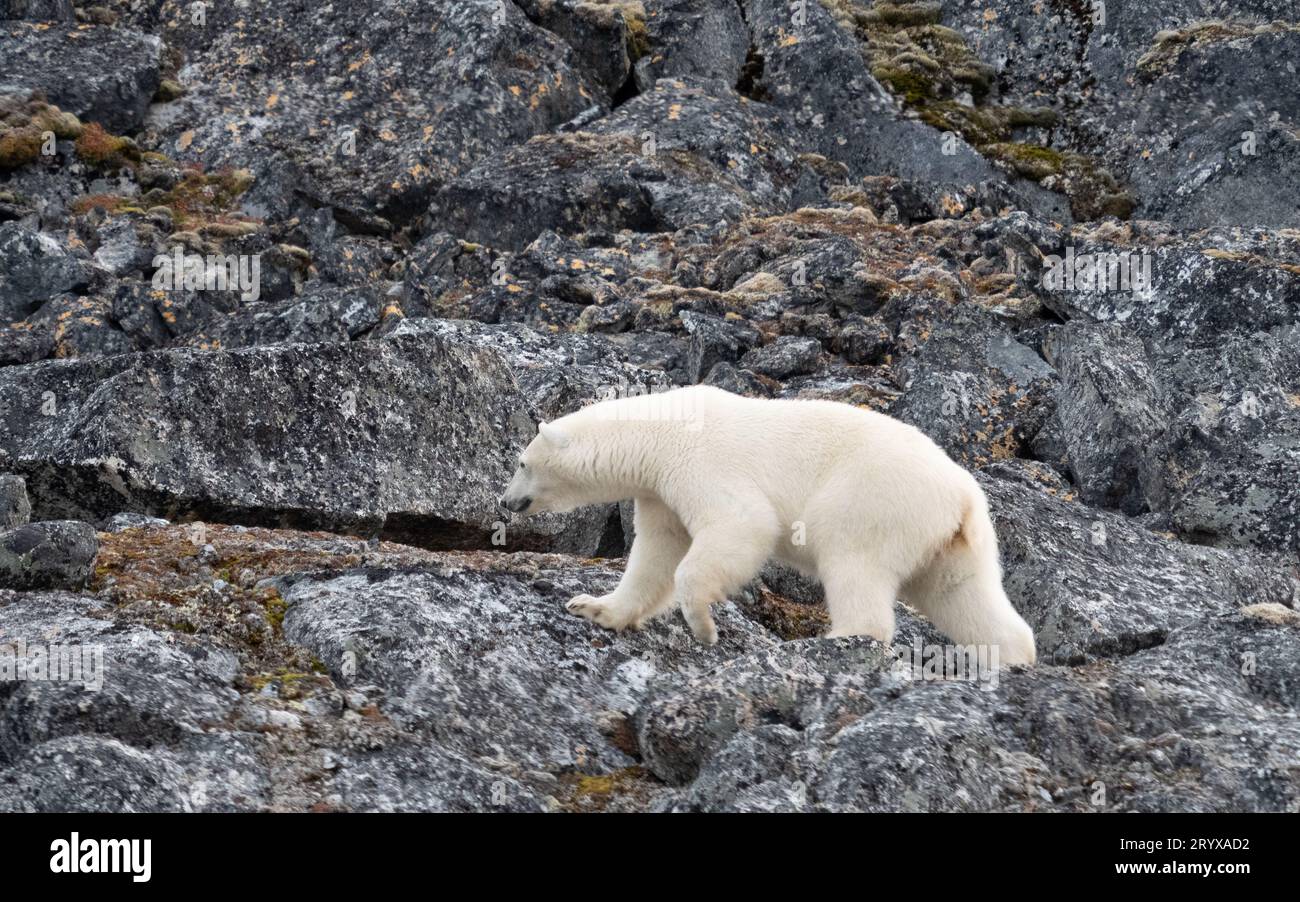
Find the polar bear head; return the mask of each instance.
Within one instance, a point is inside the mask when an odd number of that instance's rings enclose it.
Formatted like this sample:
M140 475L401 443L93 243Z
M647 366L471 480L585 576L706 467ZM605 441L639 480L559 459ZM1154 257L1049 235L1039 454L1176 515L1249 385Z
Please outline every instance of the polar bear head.
M555 424L540 423L538 434L521 454L515 471L499 503L514 513L529 515L548 511L564 513L589 502L584 496L589 488L576 478L571 454L572 438L568 432Z

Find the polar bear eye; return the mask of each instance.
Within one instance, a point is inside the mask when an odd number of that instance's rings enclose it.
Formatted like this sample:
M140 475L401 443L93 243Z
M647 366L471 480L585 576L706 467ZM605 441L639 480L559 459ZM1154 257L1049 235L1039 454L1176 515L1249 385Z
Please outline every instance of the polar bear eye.
M519 469L521 470L525 470L526 468L526 464L521 461L520 463L519 461Z

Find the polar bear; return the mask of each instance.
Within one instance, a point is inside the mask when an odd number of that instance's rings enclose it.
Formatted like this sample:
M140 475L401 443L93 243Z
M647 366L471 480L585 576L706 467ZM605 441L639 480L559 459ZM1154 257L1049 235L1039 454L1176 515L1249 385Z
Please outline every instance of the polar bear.
M613 592L598 598L580 594L566 609L614 631L639 626L676 605L697 639L712 645L718 637L709 608L749 582L773 555L823 583L832 626L829 636L869 635L887 644L893 640L895 598L906 600L958 644L996 645L1002 662L1022 665L1035 662L1034 636L1003 592L997 542L984 494L975 479L920 431L888 416L829 400L754 400L706 385L598 402L541 427L522 455L500 502L510 511L526 515L633 498L635 536L622 580Z

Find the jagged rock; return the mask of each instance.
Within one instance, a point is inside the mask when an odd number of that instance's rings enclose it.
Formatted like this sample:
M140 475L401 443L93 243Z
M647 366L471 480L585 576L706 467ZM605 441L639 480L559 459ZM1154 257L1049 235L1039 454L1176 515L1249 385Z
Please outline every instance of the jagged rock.
M1034 439L1035 451L1046 460L1061 459L1086 503L1138 515L1147 507L1141 486L1155 477L1148 471L1154 464L1152 450L1169 425L1142 342L1118 324L1089 325L1073 321L1051 337L1050 354L1061 380L1051 421Z
M531 23L514 3L449 3L433 0L397 5L381 0L347 6L270 6L254 17L231 5L209 5L203 25L193 26L187 3L167 0L149 25L186 52L187 64L178 75L186 94L175 102L156 107L149 124L159 135L163 151L214 169L226 166L250 168L258 180L243 202L246 210L291 216L307 197L312 208L328 205L351 230L380 235L424 208L440 184L476 159L555 128L592 105L603 92L584 72L577 54L557 36ZM229 63L245 57L263 61L256 71Z
M24 480L19 476L8 474L0 474L0 528L6 529L22 525L29 521L31 510L30 502L27 496Z
M745 6L756 55L762 59L761 75L749 78L750 95L785 111L804 148L845 164L854 176L890 174L926 185L941 209L968 209L982 205L996 209L1009 200L1046 218L1069 222L1069 206L1058 196L1026 180L1008 180L958 135L947 141L941 131L901 115L895 98L870 74L855 37L836 24L830 11L818 2L802 7L802 23L794 23L790 5L781 0L747 0Z
M71 0L0 0L0 20L60 21L69 22L74 19L74 12Z
M641 91L652 89L656 80L666 77L694 77L716 79L734 85L741 81L750 45L750 39L741 4L717 4L702 0L646 0L644 24L648 49L637 62L636 77Z
M1144 507L1169 514L1175 529L1205 542L1294 550L1300 546L1300 486L1293 477L1300 463L1295 446L1300 430L1300 408L1294 403L1294 387L1300 383L1300 330L1295 305L1300 279L1290 262L1295 252L1251 240L1238 249L1177 245L1139 252L1150 256L1152 283L1149 291L1110 291L1099 288L1041 292L1044 303L1067 318L1106 324L1132 337L1124 340L1085 339L1091 332L1072 323L1060 338L1067 365L1078 373L1061 388L1061 420L1045 440L1044 451L1063 456L1066 468L1078 474L1094 503L1114 503L1134 513ZM1131 248L1083 244L1079 253L1129 253ZM1124 448L1141 449L1140 465L1122 460ZM1100 431L1079 431L1078 418L1100 424ZM1116 443L1114 450L1097 448L1098 441Z
M1020 343L998 319L972 306L951 306L926 298L909 296L885 307L880 317L898 323L895 345L900 355L895 368L903 380L903 392L890 408L890 414L921 429L956 459L974 468L1017 456L1037 434L1051 409L1048 400L1056 385L1056 372L1032 348Z
M805 375L816 371L822 358L821 344L816 339L783 336L772 343L749 351L740 359L739 366L776 379L784 379L797 375Z
M114 134L138 129L159 83L163 42L157 37L122 28L99 25L77 25L19 22L8 22L4 28L4 38L0 42L0 71L6 72L6 85L44 93L49 102L87 122L96 122Z
M759 337L756 331L746 323L729 322L703 313L688 312L681 315L682 322L690 337L686 374L690 384L698 383L718 365L724 363L734 363L740 359L747 349L757 344Z
M945 21L968 39L978 56L998 71L997 83L1007 102L1054 103L1061 112L1061 146L1081 146L1097 150L1138 196L1138 214L1194 228L1217 225L1295 226L1295 208L1278 186L1295 184L1298 118L1294 95L1267 73L1288 68L1299 36L1295 5L1287 0L1244 0L1238 3L1156 0L1142 4L1108 4L1101 12L1087 7L1060 8L1025 0L1009 0L987 16L983 7L945 2ZM1253 141L1255 153L1243 152ZM1055 86L1046 96L1044 84Z
M0 224L0 320L7 323L22 320L44 301L62 292L84 285L90 279L85 263L66 250L62 244L50 235L28 229L14 222ZM17 357L26 356L20 351L14 351Z
M523 248L545 228L563 232L630 229L644 232L672 230L694 224L733 220L750 211L770 211L788 203L804 171L776 129L776 121L758 105L746 103L724 83L664 78L649 92L632 99L585 131L537 137L501 158L490 158L448 184L433 201L427 217L431 224L466 238L516 250Z
M98 548L95 530L88 524L77 521L65 520L27 523L0 532L0 585L13 589L80 588L90 576ZM16 519L23 519L19 510Z
M520 324L485 325L471 321L413 318L402 321L387 337L395 338L411 335L432 335L498 352L504 357L523 392L545 420L556 419L594 401L667 390L672 385L662 374L628 363L624 351L603 337L574 334L547 336Z
M286 587L286 636L315 653L345 685L378 684L384 691L383 709L407 728L450 737L453 728L463 754L505 754L503 762L520 769L549 770L574 767L598 774L634 763L618 738L619 722L631 714L649 679L659 670L707 669L720 653L692 643L680 617L666 617L644 633L615 636L561 612L563 603L575 594L612 589L614 575L606 570L551 569L543 563L534 574L504 573L485 585L480 574L451 566L417 574L353 572L322 579L304 579ZM719 611L722 654L768 645L772 640L727 604ZM497 652L473 660L460 653L466 647L497 647Z
M642 41L647 24L642 3L636 2L599 4L575 0L522 0L517 4L531 21L562 38L576 53L595 81L603 88L607 99L612 100L624 86L630 74L635 42Z
M1053 497L1051 485L1032 488L999 479L981 477L999 536L1007 595L1035 631L1040 659L1061 664L1076 664L1158 645L1189 622L1226 615L1252 602L1297 603L1297 582L1283 558L1242 550L1224 550L1187 545L1134 524L1125 518Z
M753 654L700 679L666 681L653 688L638 715L639 733L657 772L676 778L695 774L681 795L660 797L659 809L753 811L1273 811L1295 805L1297 789L1287 770L1300 749L1294 694L1283 704L1258 690L1259 678L1242 674L1241 654L1261 652L1281 668L1262 681L1273 687L1288 679L1295 628L1267 626L1235 614L1191 626L1166 645L1084 670L1047 666L1001 673L996 688L969 681L911 679L880 663L879 649L866 640L810 641L783 654ZM690 728L716 712L728 726L717 736Z
M48 357L55 347L55 339L52 332L43 329L21 328L0 328L0 366L8 366L33 362Z
M297 343L344 342L355 339L380 323L382 300L371 290L322 285L309 287L301 295L276 303L242 307L232 313L210 319L203 327L185 337L180 343L203 347L233 348Z

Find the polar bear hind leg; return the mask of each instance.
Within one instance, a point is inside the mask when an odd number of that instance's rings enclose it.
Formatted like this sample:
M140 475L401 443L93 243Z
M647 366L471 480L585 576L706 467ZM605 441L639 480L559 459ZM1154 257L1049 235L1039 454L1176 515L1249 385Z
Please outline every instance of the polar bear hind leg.
M826 635L831 638L859 635L870 636L885 644L892 642L895 626L894 604L899 588L899 580L885 568L860 555L855 557L840 556L820 562L818 568L825 595L832 628Z

